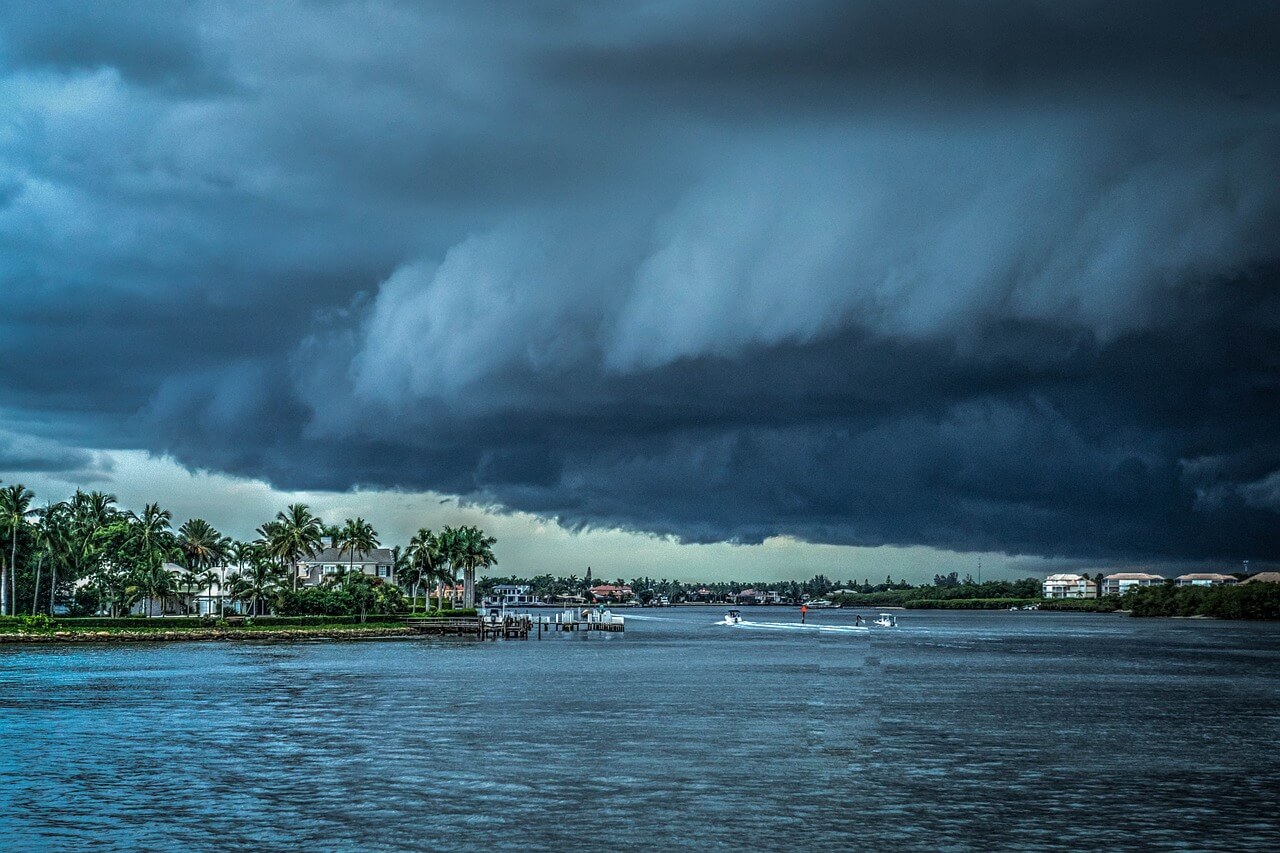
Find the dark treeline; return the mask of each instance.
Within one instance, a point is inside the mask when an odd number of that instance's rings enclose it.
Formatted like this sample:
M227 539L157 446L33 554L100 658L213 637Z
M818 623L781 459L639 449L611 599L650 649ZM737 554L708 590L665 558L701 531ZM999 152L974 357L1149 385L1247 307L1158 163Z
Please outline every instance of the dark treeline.
M1280 619L1280 583L1248 583L1234 586L1192 587L1159 586L1140 589L1120 599L1121 607L1130 610L1134 616L1175 617L1199 616L1229 619Z
M665 597L672 603L704 601L725 602L735 600L745 591L753 591L760 596L773 591L784 602L795 603L814 598L827 598L836 603L859 601L868 605L901 603L911 599L1018 598L1039 597L1042 582L1034 577L1013 581L991 581L978 584L971 578L960 579L956 572L947 575L936 575L933 584L915 585L888 577L883 582L873 583L868 579L837 581L821 573L806 581L737 581L693 582L645 577L608 579L574 575L566 577L544 574L533 577L490 577L479 581L480 590L486 594L499 584L528 585L535 596L546 600L554 597L589 594L590 587L603 583L630 587L635 597L643 604Z

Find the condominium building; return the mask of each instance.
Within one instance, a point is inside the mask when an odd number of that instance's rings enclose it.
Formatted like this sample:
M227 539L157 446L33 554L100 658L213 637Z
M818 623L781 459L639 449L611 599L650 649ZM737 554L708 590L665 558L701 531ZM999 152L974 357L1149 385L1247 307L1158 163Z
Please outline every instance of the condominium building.
M1141 572L1120 572L1105 576L1102 581L1101 594L1106 595L1123 595L1134 589L1141 587L1163 585L1167 579L1160 575Z
M1089 599L1098 597L1098 586L1096 582L1084 575L1065 573L1049 575L1043 582L1043 597L1050 599Z

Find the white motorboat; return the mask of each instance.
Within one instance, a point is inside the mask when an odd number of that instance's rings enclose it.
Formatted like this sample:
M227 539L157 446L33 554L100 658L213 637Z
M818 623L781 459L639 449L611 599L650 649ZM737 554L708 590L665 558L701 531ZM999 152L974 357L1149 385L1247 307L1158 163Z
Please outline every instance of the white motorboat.
M881 613L878 618L874 620L874 624L883 627L897 627L896 616L892 614L885 613Z
M742 621L740 611L736 610L729 610L724 619L724 624L731 625L740 624Z

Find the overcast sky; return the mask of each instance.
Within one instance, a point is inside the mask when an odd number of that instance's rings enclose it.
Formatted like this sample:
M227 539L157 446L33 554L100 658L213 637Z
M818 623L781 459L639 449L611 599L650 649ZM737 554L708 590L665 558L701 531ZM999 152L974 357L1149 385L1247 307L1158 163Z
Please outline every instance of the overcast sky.
M944 567L1015 572L1054 565L1266 564L1280 555L1280 12L1273 2L750 2L514 2L0 3L0 481L24 481L52 500L79 484L174 506L243 537L284 502L302 497L332 515L361 512L395 538L419 526L473 521L497 531L503 566L620 575L927 577Z

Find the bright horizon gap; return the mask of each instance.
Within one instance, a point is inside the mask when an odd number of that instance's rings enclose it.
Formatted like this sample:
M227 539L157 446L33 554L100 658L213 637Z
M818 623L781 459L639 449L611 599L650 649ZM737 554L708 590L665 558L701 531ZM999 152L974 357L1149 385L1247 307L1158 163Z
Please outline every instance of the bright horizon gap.
M288 504L303 502L330 524L361 515L374 524L384 545L404 544L419 527L438 529L446 525L478 525L497 538L498 565L488 572L489 576L583 575L590 566L594 577L605 579L648 577L685 581L801 581L822 573L833 580L882 582L886 576L919 584L953 571L978 578L979 559L983 580L1007 580L1065 570L1119 568L1133 566L1204 566L1206 561L1151 563L1061 559L987 552L957 552L921 546L851 546L803 542L786 536L770 537L760 544L682 543L659 535L615 529L568 530L556 521L520 511L492 511L439 493L356 488L348 492L276 489L263 481L208 470L190 470L171 458L136 450L96 451L107 457L95 482L81 482L38 471L4 472L0 481L23 482L36 493L38 504L67 499L79 488L116 494L122 507L137 510L154 501L173 513L176 527L188 518L202 517L224 534L243 540L255 539L255 530ZM1228 572L1235 568L1212 564Z

